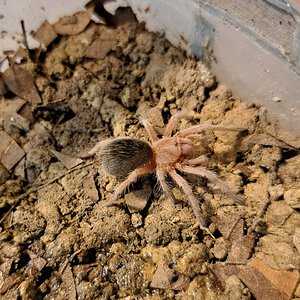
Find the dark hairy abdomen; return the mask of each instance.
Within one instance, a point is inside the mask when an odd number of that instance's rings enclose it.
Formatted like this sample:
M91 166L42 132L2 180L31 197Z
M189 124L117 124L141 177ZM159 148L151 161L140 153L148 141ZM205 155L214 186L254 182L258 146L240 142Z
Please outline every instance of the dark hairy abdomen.
M124 176L128 174L137 168L147 165L153 157L153 152L150 146L145 142L137 139L126 138L115 140L106 145L101 149L100 154L104 171L111 175L120 176Z

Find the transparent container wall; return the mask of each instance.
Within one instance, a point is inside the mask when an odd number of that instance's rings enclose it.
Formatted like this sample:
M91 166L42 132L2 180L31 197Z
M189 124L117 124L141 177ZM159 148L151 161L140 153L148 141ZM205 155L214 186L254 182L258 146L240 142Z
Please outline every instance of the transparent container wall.
M103 2L106 9L113 13L116 8L122 6L131 6L139 21L144 21L149 30L163 33L174 44L185 49L188 53L203 59L209 64L219 81L228 85L236 95L266 107L270 120L278 120L282 127L295 133L300 138L300 5L300 1L262 0L205 0L118 0ZM0 61L4 58L3 51L12 50L17 50L24 40L20 23L22 19L26 27L30 47L39 47L38 43L31 37L30 33L36 30L45 19L54 24L61 16L70 15L85 8L86 0L61 1L33 0L29 1L24 0L16 2L12 1L0 1L0 26L1 30L0 49Z
M283 128L293 132L300 138L300 19L300 1L263 1L251 0L247 1L239 0L208 0L204 1L188 0L167 0L163 1L155 0L129 0L125 2L131 6L140 21L145 21L148 29L165 33L167 38L173 43L185 49L191 54L204 59L210 66L220 81L228 85L236 95L241 97L248 101L267 107L268 117L272 120L278 121ZM114 6L112 2L107 6ZM124 4L125 0L119 2Z

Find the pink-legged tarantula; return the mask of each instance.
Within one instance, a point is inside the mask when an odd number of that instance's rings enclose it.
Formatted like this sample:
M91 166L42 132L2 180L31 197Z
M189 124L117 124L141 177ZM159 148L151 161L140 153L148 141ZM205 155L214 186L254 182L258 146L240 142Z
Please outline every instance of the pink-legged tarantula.
M229 187L213 172L207 169L203 166L206 162L206 157L202 155L193 159L195 145L192 139L198 139L203 140L202 132L209 130L214 131L241 131L245 128L238 128L226 127L222 125L197 125L178 131L172 136L173 130L178 120L184 118L190 118L191 114L181 112L172 116L165 128L162 138L158 138L152 124L146 118L139 118L145 128L150 138L151 145L141 140L126 137L113 139L108 139L100 142L88 153L91 155L97 153L101 156L103 170L110 175L121 176L128 176L125 180L118 184L111 200L107 202L107 206L114 204L118 197L126 188L140 177L149 173L156 172L157 179L162 189L170 198L174 199L173 194L165 179L168 175L181 189L188 198L194 214L202 229L206 228L199 204L188 183L176 170L191 174L195 174L206 178L214 184L218 185L223 192L238 202L242 204L242 199L231 191Z

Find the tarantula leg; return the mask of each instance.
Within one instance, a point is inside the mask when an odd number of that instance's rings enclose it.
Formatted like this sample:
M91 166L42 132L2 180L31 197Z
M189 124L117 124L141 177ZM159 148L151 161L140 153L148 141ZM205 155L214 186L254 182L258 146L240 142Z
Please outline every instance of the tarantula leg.
M182 130L177 133L178 136L185 137L200 133L204 131L210 130L213 131L244 131L248 129L244 128L232 127L227 127L223 125L196 125Z
M193 174L207 178L212 183L217 185L221 190L221 191L227 195L237 203L243 205L245 205L244 199L233 192L231 190L224 181L223 181L213 172L205 168L200 166L194 167L184 165L180 164L182 165L177 164L176 167L179 170L188 173Z
M106 206L110 206L114 204L116 201L119 195L131 184L135 182L138 178L139 177L147 174L153 171L153 168L148 166L143 167L139 168L138 168L131 172L125 180L118 185L117 186L111 200L109 200L106 204Z
M172 201L174 204L175 202L175 198L170 187L168 185L165 178L166 173L162 170L161 169L157 169L156 171L157 179L159 183L160 184L162 189L166 194Z
M194 214L199 224L200 228L206 232L214 238L214 237L207 227L203 218L199 203L193 193L191 188L186 180L179 175L175 170L172 170L168 171L169 174L172 178L178 185L186 195L189 201L192 208Z
M179 120L185 118L185 119L189 119L193 117L193 112L181 112L174 114L170 119L167 125L166 126L164 133L164 137L170 137L172 136L172 132L175 126L178 121Z
M154 128L153 127L153 126L146 118L142 117L139 118L140 123L144 126L149 136L152 143L158 140L158 137L156 132Z
M92 149L87 152L85 152L80 155L81 158L87 158L94 155L95 154L100 152L101 148L111 141L112 139L110 138L106 138L108 139L105 139L97 143Z
M195 165L206 165L208 160L206 156L204 155L200 155L200 156L193 159L188 160L184 161L187 164L192 166Z

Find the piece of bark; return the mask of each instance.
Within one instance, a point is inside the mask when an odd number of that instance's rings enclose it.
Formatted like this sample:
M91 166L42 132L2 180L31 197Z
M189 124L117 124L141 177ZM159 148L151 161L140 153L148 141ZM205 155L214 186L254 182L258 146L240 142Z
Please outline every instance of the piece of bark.
M93 3L89 3L86 7L86 11L79 12L71 16L66 16L62 18L56 23L52 26L57 34L66 35L72 35L77 34L81 32L86 28L89 23L93 13L95 5Z
M57 37L57 33L49 22L47 20L45 21L44 21L38 29L33 35L33 37L46 47L51 44L53 40Z
M250 266L254 268L263 274L277 289L287 295L287 296L289 300L292 296L296 288L300 278L298 270L290 271L276 270L272 268L267 265L261 260L257 258L255 258L250 262Z
M0 133L0 142L1 140L0 147L0 161L4 167L8 170L9 170L21 160L25 154L23 150L8 134L3 131L1 132Z
M18 96L27 101L34 104L37 104L41 102L41 99L38 92L33 80L33 79L29 72L21 67L21 66L15 64L12 66L4 72L4 79L6 84L10 91L11 91Z

